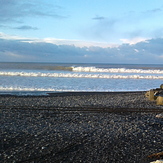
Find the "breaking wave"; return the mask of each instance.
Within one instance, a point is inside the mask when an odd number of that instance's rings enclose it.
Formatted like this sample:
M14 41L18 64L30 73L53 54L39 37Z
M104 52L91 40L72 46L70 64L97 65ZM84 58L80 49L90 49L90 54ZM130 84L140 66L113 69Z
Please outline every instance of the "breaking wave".
M155 69L150 69L146 70L142 69L134 69L118 68L109 68L107 69L103 68L89 67L72 67L72 71L79 72L100 72L115 73L148 73L152 74L150 73L155 74L163 74L163 70Z
M62 91L63 91L63 90L59 90L58 88L58 90L50 88L46 89L48 88L30 88L26 87L28 88L18 87L11 87L13 86L7 87L8 86L4 87L1 87L0 85L0 90L3 91L44 91L48 92L49 90L49 92L54 91L59 91L57 92ZM65 91L69 91L67 90L65 90Z
M20 95L21 94L22 96L23 92L25 94L37 94L38 90L40 92L42 92L42 94L45 94L49 92L93 92L91 91L98 92L108 92L108 90L100 90L90 89L92 90L84 89L79 90L69 89L63 89L47 88L39 88L25 87L27 88L19 87L11 87L13 86L7 87L8 86L4 87L1 87L0 85L0 92L1 90L0 94L5 94L5 91L9 91L13 92L13 93L18 91ZM9 92L6 92L6 94L9 94ZM112 89L111 91L113 91ZM119 91L118 89L117 91Z
M46 77L63 78L97 78L114 79L163 79L163 76L151 75L121 75L113 74L115 75L105 74L87 74L71 73L49 73L33 72L5 72L1 71L0 74L0 76L15 76L32 77Z

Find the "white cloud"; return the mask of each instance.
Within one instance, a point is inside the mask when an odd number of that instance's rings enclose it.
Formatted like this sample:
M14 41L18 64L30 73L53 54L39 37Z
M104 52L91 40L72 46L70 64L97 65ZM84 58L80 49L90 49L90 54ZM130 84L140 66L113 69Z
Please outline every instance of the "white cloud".
M25 40L28 40L29 38L18 36L5 34L5 33L0 32L0 39L11 40L23 40L21 41Z
M131 45L136 44L140 42L148 42L146 41L150 38L146 38L136 37L135 38L129 39L120 39L120 40L122 43L126 43Z
M138 53L140 51L138 49L134 49L134 51Z
M73 45L79 47L87 47L96 46L104 48L110 47L111 48L120 46L117 44L113 44L105 42L93 42L92 40L92 42L77 40L69 40L65 39L49 38L42 38L44 39L36 38L30 38L18 36L10 35L2 33L0 33L0 37L1 39L12 40L21 40L22 42L35 43L41 43L41 42L45 43L49 43L57 45Z
M58 45L73 45L79 47L87 47L96 46L105 48L108 47L116 47L120 45L116 44L113 44L105 42L93 42L92 40L92 42L77 40L72 40L60 39L50 38L46 38L44 39L40 39L37 41L43 42L50 43Z

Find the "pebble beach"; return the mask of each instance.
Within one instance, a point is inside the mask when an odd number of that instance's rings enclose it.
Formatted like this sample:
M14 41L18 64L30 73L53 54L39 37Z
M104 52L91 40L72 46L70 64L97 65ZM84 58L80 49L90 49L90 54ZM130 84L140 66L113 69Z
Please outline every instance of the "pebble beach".
M154 101L149 101L145 96L145 92L78 92L56 93L50 93L46 95L36 96L20 96L4 94L0 96L1 129L0 132L1 143L0 148L0 159L3 163L16 162L33 162L44 163L63 162L67 163L71 162L98 163L147 163L161 158L162 156L155 157L151 154L162 152L163 150L163 118L157 118L157 115L163 112L163 106L157 106Z

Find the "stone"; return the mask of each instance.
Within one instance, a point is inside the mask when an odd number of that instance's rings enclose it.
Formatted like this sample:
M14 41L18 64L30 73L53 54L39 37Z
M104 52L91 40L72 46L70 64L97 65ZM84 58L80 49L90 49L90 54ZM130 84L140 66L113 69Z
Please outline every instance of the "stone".
M156 102L157 100L156 104L159 105L163 105L163 95L161 93L157 98Z
M159 113L161 114L157 114L156 117L157 118L163 118L163 113Z
M155 161L149 163L163 163L163 160L157 160Z
M159 89L153 89L149 90L148 92L146 92L145 96L151 101L155 101L157 98L157 96L155 96L159 91Z

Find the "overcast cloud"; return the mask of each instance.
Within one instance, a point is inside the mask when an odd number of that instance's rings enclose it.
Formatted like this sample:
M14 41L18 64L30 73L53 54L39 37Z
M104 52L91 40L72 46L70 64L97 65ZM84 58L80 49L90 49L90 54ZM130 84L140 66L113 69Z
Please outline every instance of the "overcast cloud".
M27 40L18 40L14 39L12 40L0 39L0 61L17 61L24 62L28 61L39 62L93 62L116 63L122 63L120 62L127 63L163 63L163 39L154 39L132 45L128 44L123 44L117 47L108 48L96 47L92 46L88 47L79 47L72 45L58 45L50 43L40 42L33 42L31 43L27 42L23 42Z

